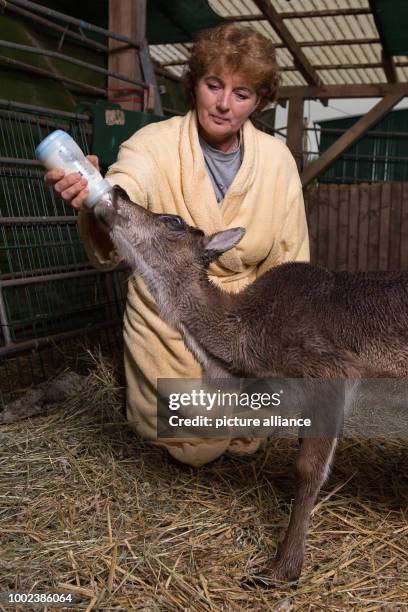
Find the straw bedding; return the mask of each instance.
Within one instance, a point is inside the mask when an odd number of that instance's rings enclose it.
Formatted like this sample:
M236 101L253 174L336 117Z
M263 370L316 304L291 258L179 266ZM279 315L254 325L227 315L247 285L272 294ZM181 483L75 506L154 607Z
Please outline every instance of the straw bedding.
M211 610L408 610L407 446L405 441L342 440L332 474L320 495L309 533L304 570L297 586L281 586L268 590L245 590L240 583L243 575L260 567L277 545L286 527L295 485L291 469L298 447L289 440L272 440L263 452L243 459L227 455L198 471L172 461L163 451L149 446L130 431L123 419L123 391L117 385L113 368L104 359L97 359L84 389L68 401L54 405L47 414L0 427L0 591L70 592L82 610L206 611ZM14 609L3 604L2 610Z

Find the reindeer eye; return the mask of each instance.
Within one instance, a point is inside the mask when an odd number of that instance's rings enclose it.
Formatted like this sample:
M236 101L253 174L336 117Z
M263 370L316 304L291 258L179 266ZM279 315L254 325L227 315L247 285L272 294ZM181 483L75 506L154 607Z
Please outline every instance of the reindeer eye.
M176 215L160 215L160 219L168 224L173 228L171 229L179 230L183 230L186 226L184 221L180 216Z

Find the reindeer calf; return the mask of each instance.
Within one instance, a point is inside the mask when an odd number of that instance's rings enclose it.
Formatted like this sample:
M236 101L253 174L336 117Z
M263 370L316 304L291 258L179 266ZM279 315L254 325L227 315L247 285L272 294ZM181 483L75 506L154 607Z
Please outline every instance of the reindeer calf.
M119 253L143 276L165 320L179 330L187 346L203 367L204 376L211 378L234 376L249 378L264 378L272 376L318 378L357 378L375 372L377 376L404 377L408 376L408 272L347 273L333 272L305 263L288 263L271 269L240 293L232 294L223 292L208 280L207 269L211 261L235 246L244 235L243 228L228 229L208 237L200 230L189 226L178 216L152 213L132 202L121 188L115 187L112 207L102 202L95 207L95 215L103 223ZM298 579L302 567L307 526L318 493L329 472L336 445L336 437L315 439L303 438L296 465L298 487L287 531L275 559L270 561L262 574L272 581L293 580Z

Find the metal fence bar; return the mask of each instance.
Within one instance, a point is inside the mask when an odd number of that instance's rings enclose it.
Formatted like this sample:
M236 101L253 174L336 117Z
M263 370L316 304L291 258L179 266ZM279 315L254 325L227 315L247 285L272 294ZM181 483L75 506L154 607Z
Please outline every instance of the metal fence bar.
M63 203L43 182L41 164L33 158L36 143L57 125L69 131L86 153L89 149L89 134L93 134L90 118L86 113L69 113L27 104L12 103L0 98L0 236L0 361L2 366L19 355L51 343L62 342L89 333L98 338L110 329L120 327L127 276L126 268L121 266L114 271L100 271L90 266L78 233L76 213L67 210Z
M22 217L0 217L0 225L33 224L59 224L63 223L76 224L78 220L77 216L72 215L70 216L58 216Z
M82 270L74 272L65 272L54 274L41 275L33 277L4 280L0 279L0 289L4 287L9 287L25 285L30 285L50 281L81 277L86 276L109 274L109 271L102 271L91 268L93 269ZM121 267L116 269L121 271L126 270L126 268Z
M59 121L48 118L34 117L24 112L15 111L15 110L4 109L0 107L0 118L5 118L9 119L13 121L22 121L26 123L43 126L49 128L62 129L66 130L66 122ZM92 129L90 126L85 129L86 134L92 134ZM88 116L88 122L90 119Z
M12 49L43 56L50 57L60 60L97 72L106 76L110 76L119 80L133 84L148 90L149 87L147 83L133 79L121 74L113 72L92 64L78 60L57 52L41 49L4 40L0 40L0 47Z
M50 116L56 116L60 118L74 119L81 121L89 121L89 115L81 113L76 113L65 111L61 111L39 106L16 102L0 98L0 106L5 107L5 109L10 110L16 111L20 110L32 112L36 114L40 114Z
M4 301L2 292L2 288L0 286L0 322L1 326L6 347L9 347L12 343L10 332L10 329L7 317L6 309Z
M67 272L71 270L79 271L85 269L89 269L89 263L76 263L74 264L67 264L59 266L52 266L48 268L34 269L29 270L29 272L25 270L21 272L7 273L1 275L0 278L2 280L7 280L21 278L27 278L33 276L48 274L55 274L61 272L62 269Z
M67 130L67 122L57 121L48 117L45 120L40 117L33 118L23 112L7 110L0 108L0 119L7 119L10 121L29 123L36 126L41 126L49 129L53 128L63 130ZM92 127L87 123L90 123L90 116L87 122L83 124L83 132L88 135L92 135ZM33 150L37 144L33 142Z
M340 159L369 161L373 163L377 161L381 162L400 163L408 163L408 156L379 155L375 154L344 153ZM312 151L304 150L303 152L304 156L313 155L317 156L319 153Z
M13 353L20 352L31 349L36 349L46 344L50 344L54 342L60 341L78 336L82 336L90 332L98 331L111 328L118 325L119 320L114 320L103 323L100 323L81 328L59 333L60 334L52 334L31 340L18 343L10 342L10 344L4 347L0 347L0 356L8 356Z
M342 155L342 158L349 160L357 160L370 161L373 163L380 161L394 163L404 163L408 162L408 156L402 156L382 155L370 154L372 155L366 154L350 154L346 153Z
M76 26L81 29L86 29L92 32L97 33L109 38L127 43L138 50L139 46L139 42L126 36L120 35L113 32L67 15L65 14L48 8L37 4L28 0L9 0L10 3L22 7L31 9L35 12L43 14L66 22Z
M366 136L378 137L382 137L386 138L391 137L401 138L405 139L408 138L408 132L404 131L398 132L393 131L373 130L369 130L366 134ZM308 127L303 129L306 131L319 132L322 134L328 133L333 134L343 134L347 129L336 128L320 127Z
M71 86L72 88L81 89L96 95L106 96L106 89L99 88L67 77L58 75L51 71L34 66L31 64L3 56L0 56L0 62L7 64L23 71L27 72L55 80L66 84L66 86Z
M108 46L99 43L87 37L83 34L78 34L69 30L65 27L59 25L41 17L30 11L14 6L10 1L5 5L5 9L23 16L34 22L44 25L55 31L60 32L65 37L74 39L86 46L88 46L97 50L107 53L109 50Z
M42 167L42 163L37 160L18 158L0 157L0 164L15 165L31 166Z

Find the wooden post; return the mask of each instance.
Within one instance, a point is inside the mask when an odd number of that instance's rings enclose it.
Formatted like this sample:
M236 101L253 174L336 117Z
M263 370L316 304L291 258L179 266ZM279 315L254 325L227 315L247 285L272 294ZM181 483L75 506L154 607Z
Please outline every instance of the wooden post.
M303 114L304 102L303 98L299 97L290 99L289 105L288 116L287 141L287 145L295 159L299 171L302 171L303 161Z
M378 102L367 114L363 116L352 126L345 132L315 161L305 169L301 176L302 184L304 188L315 178L326 170L332 164L348 149L363 136L365 132L378 122L404 97L404 93L396 93L388 95Z
M146 28L146 0L109 0L109 30L141 42L145 39ZM140 63L138 49L128 48L120 41L109 39L109 52L108 69L137 80L143 80L143 76ZM144 89L132 86L128 83L109 77L108 82L108 100L121 103L122 108L129 110L143 110ZM114 50L120 47L124 49L116 51Z

